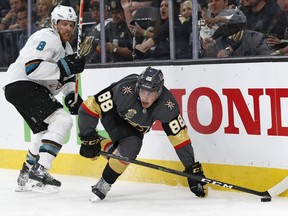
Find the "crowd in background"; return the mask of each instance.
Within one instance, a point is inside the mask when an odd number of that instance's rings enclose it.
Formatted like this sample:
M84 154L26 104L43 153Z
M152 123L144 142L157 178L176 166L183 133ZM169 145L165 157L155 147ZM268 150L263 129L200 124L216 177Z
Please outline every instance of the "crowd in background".
M197 16L198 36L198 44L197 48L198 58L225 58L266 55L285 55L288 51L288 12L288 3L284 0L198 0ZM191 59L193 51L192 30L192 0L172 0L174 14L169 18L170 0L106 0L104 8L105 26L105 38L106 62L113 62L170 59L170 32L174 31L175 59ZM26 42L28 37L28 15L27 0L0 0L0 67L6 67L17 58L19 52ZM88 63L101 63L101 42L100 25L100 5L99 0L85 0L83 34L82 38L93 37L92 49L87 57ZM50 13L57 4L72 6L78 15L79 11L79 0L32 0L32 9L30 30L31 34L40 29L50 27ZM77 28L75 28L75 36L71 43L76 51L77 41ZM174 29L169 31L169 19L173 19Z

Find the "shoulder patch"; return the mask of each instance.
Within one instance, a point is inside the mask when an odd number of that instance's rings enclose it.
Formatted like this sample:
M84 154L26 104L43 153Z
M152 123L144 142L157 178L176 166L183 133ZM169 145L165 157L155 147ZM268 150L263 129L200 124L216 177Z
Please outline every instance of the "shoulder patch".
M132 86L123 86L122 88L122 92L124 95L129 94L133 94L133 90Z
M169 99L165 101L164 106L166 106L166 108L171 110L175 109L175 103L173 102Z

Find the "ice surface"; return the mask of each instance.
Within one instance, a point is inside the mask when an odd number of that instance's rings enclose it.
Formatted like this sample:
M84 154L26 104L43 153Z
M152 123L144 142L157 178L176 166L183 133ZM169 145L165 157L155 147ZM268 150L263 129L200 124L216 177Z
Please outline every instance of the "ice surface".
M188 188L180 186L170 186L146 183L140 183L121 181L116 182L107 196L105 200L95 203L91 203L88 199L92 197L91 186L95 184L98 179L82 177L62 175L53 175L62 182L61 192L54 194L47 194L32 192L15 192L16 185L16 181L19 171L15 170L0 169L0 216L75 216L77 215L86 216L168 216L254 216L258 215L265 216L284 216L288 215L288 198L278 197L273 198L272 202L264 203L260 201L260 197L239 192L232 192L214 190L210 189L208 197L200 199L196 197L190 192Z

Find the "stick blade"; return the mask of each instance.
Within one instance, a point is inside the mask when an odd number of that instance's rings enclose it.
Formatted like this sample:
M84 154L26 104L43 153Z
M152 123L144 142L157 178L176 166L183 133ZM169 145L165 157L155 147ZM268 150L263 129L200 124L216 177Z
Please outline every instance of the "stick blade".
M270 189L268 191L271 196L271 197L276 196L282 193L288 189L288 176L285 177L285 178L276 185Z

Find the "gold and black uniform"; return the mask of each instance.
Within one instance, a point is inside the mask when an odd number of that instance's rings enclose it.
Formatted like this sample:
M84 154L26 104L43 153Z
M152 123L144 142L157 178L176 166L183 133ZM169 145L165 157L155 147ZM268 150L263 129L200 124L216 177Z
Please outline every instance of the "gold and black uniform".
M82 142L80 150L81 155L88 158L92 158L96 156L101 146L101 151L115 150L115 154L134 159L137 157L142 147L144 134L148 133L155 121L161 121L163 129L185 168L185 172L191 172L198 175L204 175L200 163L194 161L194 154L187 128L182 116L181 116L178 103L170 91L164 85L164 80L162 71L149 67L140 75L134 74L130 75L113 84L85 100L82 104L78 112L78 117L79 135ZM126 162L110 158L102 174L102 177L96 185L92 187L92 192L97 195L100 199L104 199L108 191L106 189L110 187L125 170L129 164ZM139 96L141 90L145 90L149 92L157 92L158 96L149 108L144 109ZM207 195L205 184L188 179L190 189L196 196L203 197ZM99 119L112 140L100 139L101 141L97 141L97 133L93 139L99 120ZM163 142L163 149L168 146ZM101 188L102 184L106 185L105 189ZM113 142L113 148L110 147Z
M136 158L136 157L140 150L142 143L143 135L149 131L156 120L160 121L165 132L183 164L186 167L194 163L194 155L186 125L180 113L178 104L174 97L167 88L163 86L162 92L159 98L155 101L151 107L146 110L142 108L141 103L136 93L135 86L139 75L131 75L101 91L92 97L89 97L82 105L79 111L79 123L80 137L91 132L91 130L95 130L99 119L108 133L113 143L118 143L118 147L121 155ZM141 145L138 145L131 140L131 144L127 145L127 149L122 150L121 139L132 136L130 137L138 137L141 141ZM163 142L163 148L165 148L165 144ZM131 150L134 154L130 154Z

